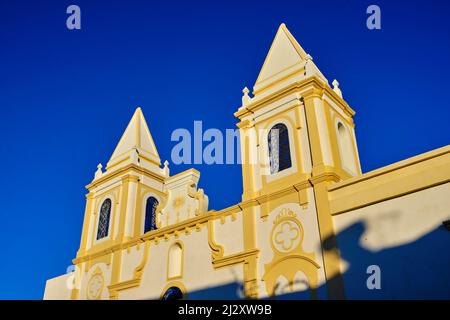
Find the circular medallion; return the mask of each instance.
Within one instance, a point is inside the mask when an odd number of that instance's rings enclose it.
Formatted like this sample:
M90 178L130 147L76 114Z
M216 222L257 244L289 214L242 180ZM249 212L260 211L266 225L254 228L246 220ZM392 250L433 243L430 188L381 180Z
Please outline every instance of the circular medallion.
M103 277L101 274L94 274L91 278L88 283L87 290L87 295L88 299L94 300L96 299L100 299L101 294L103 289L104 282Z
M284 219L275 225L272 231L272 243L274 248L278 251L282 253L286 253L291 251L297 248L301 241L302 234L301 233L302 231L300 226L295 219Z

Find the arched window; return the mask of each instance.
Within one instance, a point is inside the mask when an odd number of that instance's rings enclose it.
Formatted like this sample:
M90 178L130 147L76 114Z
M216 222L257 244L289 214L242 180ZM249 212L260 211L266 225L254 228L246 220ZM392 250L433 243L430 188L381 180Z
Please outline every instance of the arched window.
M301 271L299 271L295 274L294 278L292 288L294 292L299 291L305 291L309 289L310 288L309 281L306 275L306 274Z
M178 300L183 299L183 295L182 290L175 286L173 286L166 290L166 291L162 297L161 300Z
M281 295L289 293L291 291L290 288L289 281L282 275L277 278L276 283L274 287L274 294L277 295Z
M98 223L97 238L97 240L104 238L108 236L111 208L112 204L110 199L106 199L102 204L101 206Z
M167 278L170 279L176 278L182 276L183 262L183 249L180 243L177 242L170 247L168 255L168 271Z
M278 123L271 128L268 135L269 163L270 161L270 173L273 174L281 171L291 167L291 159L288 130L286 126L282 123Z
M351 172L355 174L356 170L354 158L354 153L350 134L344 124L340 122L337 123L338 141L340 149L340 156L343 167L348 168Z
M155 230L157 229L156 224L156 209L159 203L157 199L153 197L149 197L146 202L145 219L144 229L144 233L149 232L147 231Z

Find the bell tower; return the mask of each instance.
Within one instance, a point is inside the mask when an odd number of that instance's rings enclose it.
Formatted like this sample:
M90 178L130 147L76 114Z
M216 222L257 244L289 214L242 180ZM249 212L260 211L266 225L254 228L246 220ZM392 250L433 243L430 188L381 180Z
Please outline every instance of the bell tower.
M208 198L202 189L197 188L200 175L198 171L191 169L172 176L169 175L168 160L161 168L161 160L141 108L137 108L109 160L104 171L102 165L98 165L92 182L86 186L88 190L85 213L79 250L73 262L81 271L76 281L79 286L72 291L72 299L114 299L118 297L118 290L129 286L129 281L124 280L123 270L131 263L125 259L128 253L127 248L153 238L163 228L208 212ZM136 272L132 283L139 283L142 273ZM109 288L102 291L98 288Z
M331 87L328 81L315 64L311 55L307 54L285 26L281 23L253 88L253 97L249 97L249 90L244 87L241 107L234 115L241 121L237 124L240 129L243 167L243 200L263 195L314 176L326 176L328 180L338 181L361 174L355 136L353 117L355 113L343 98L338 81L334 80Z
M247 203L257 202L259 209L245 209L246 236L251 247L253 239L258 236L258 230L251 227L259 217L264 221L271 221L273 215L288 203L300 207L305 217L313 212L316 225L308 227L319 231L309 234L310 240L322 247L323 268L330 297L343 298L343 286L340 280L339 254L335 240L333 221L329 208L328 189L329 185L361 174L355 135L353 117L355 113L344 99L338 81L334 80L331 85L316 65L311 56L303 49L284 24L281 23L253 88L253 98L246 87L243 91L242 104L234 115L240 120L237 125L240 130L243 183L242 202ZM324 250L324 242L331 244L331 250Z
M98 291L98 296L93 284L86 284L84 279L89 278L97 277L97 282L107 285L119 283L121 279L122 257L123 252L119 248L132 238L144 234L145 212L145 202L147 198L155 199L155 203L161 202L164 197L163 187L165 179L168 175L167 163L161 168L161 161L141 109L137 108L106 166L105 171L100 163L91 183L87 186L88 191L80 245L74 263L81 271L81 278L77 279L80 290L75 288L72 292L72 298L91 299L106 299L112 297L107 290ZM82 285L88 285L86 290Z
M161 162L155 145L142 112L141 108L137 108L107 164L105 171L101 170L103 165L99 165L92 182L87 187L88 191L85 218L80 246L79 255L92 250L97 251L111 245L123 242L132 237L137 232L136 228L141 228L140 223L134 223L134 215L137 210L137 197L142 188L148 189L155 194L155 198L160 199L163 195L163 186L164 180L168 173L167 167L160 168ZM102 235L98 234L98 229L101 218L97 215L102 214L102 205L105 200L109 200L110 206L105 214L107 219L107 228Z

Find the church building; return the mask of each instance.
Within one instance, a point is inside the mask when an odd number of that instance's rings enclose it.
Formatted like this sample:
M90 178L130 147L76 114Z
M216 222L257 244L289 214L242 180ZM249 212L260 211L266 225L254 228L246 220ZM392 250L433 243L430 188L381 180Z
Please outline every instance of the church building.
M243 192L241 202L218 211L209 209L207 192L198 187L200 173L193 168L171 176L168 161L162 162L142 110L136 110L105 168L99 165L92 181L87 186L86 205L79 249L73 260L75 271L47 280L44 299L223 299L249 298L342 299L450 298L450 222L450 145L362 174L355 134L354 110L345 100L337 80L329 81L283 23L278 30L250 95L248 88L243 90L242 105L235 110L240 137Z

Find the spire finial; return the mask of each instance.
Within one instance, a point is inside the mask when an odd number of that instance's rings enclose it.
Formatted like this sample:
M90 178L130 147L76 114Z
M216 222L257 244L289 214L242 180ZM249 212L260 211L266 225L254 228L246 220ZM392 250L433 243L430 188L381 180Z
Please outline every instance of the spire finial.
M102 176L103 172L102 169L103 167L101 163L100 163L97 165L97 169L95 173L94 179L96 179Z
M242 89L243 94L242 99L242 106L244 106L248 105L251 101L252 98L248 95L249 93L249 89L246 87L244 87L243 91Z
M335 78L332 82L333 88L332 88L335 93L342 98L343 96L342 97L342 92L340 88L339 87L339 83Z
M135 164L140 165L139 150L135 147L132 152L131 151L130 158L131 162Z
M305 65L305 75L308 76L312 75L312 74L316 73L316 67L314 63L313 64L313 59L311 55L307 54L305 57L306 60Z
M169 177L169 175L170 171L168 166L169 164L169 163L167 160L165 161L164 162L163 174L165 177Z

